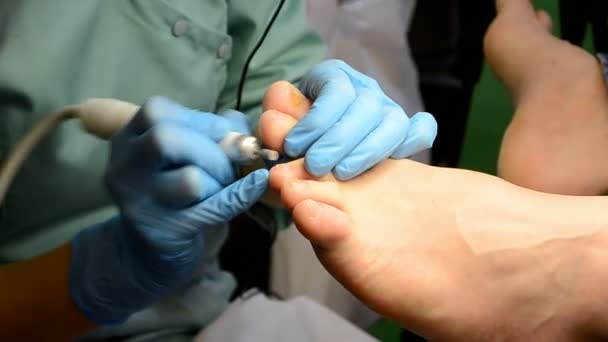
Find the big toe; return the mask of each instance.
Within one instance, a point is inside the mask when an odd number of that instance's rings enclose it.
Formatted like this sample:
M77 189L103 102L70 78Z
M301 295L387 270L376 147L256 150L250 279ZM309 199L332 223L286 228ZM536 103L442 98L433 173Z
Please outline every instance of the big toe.
M270 179L269 181L271 189L280 193L283 189L284 185L291 181L298 180L314 179L306 170L304 166L304 159L298 159L283 164L279 164L271 168L270 173Z
M265 147L282 152L284 151L284 142L290 130L295 127L298 121L290 115L281 112L276 110L267 110L261 115L258 127L258 135L262 140L265 146Z
M266 146L274 150L283 151L283 144L285 139L289 132L306 113L310 110L311 102L293 85L286 81L279 81L272 84L266 92L263 101L264 112L260 119L258 130L258 134Z
M331 205L311 199L305 199L298 203L293 209L292 214L295 225L303 236L309 240L316 248L320 248L324 250L335 250L340 243L346 240L350 232L351 222L350 218L347 213Z
M340 190L339 183L313 180L291 180L282 185L281 193L281 198L284 205L289 209L293 209L301 202L305 200L310 199L341 209L344 209L343 196Z
M304 160L305 159L301 158L285 163L274 166L270 171L270 188L275 191L280 193L285 185L289 182L300 180L314 180L332 182L337 182L332 173L325 176L316 178L309 174L305 167Z
M289 82L285 81L278 81L271 85L266 92L263 101L263 106L264 110L275 110L290 115L296 119L299 119L309 111L311 103L296 87Z
M331 175L318 178L313 177L306 171L303 158L294 161L276 166L271 170L270 179L270 185L273 190L280 193L282 204L291 211L294 221L300 232L316 246L326 248L345 238L349 230L351 219L345 209L346 205L344 201L346 197L342 193L340 183Z

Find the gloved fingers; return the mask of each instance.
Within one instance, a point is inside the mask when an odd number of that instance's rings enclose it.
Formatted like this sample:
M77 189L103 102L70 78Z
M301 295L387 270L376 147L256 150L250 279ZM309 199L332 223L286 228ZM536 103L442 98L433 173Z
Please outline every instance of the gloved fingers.
M336 68L341 70L346 73L356 88L360 88L361 87L379 91L383 93L381 88L376 80L360 72L352 67L347 63L341 60L337 59L331 59L320 63L322 64L326 64L330 67Z
M237 216L253 206L266 191L268 187L269 172L265 169L260 169L251 173L200 203L191 208L187 209L190 217L204 225L212 225L226 222Z
M221 117L225 118L230 124L230 130L243 134L250 135L251 131L249 121L246 115L238 111L234 110L229 110L221 113Z
M328 68L322 69L316 68L302 82L302 91L306 96L314 101L311 109L288 134L285 140L284 146L286 154L293 158L299 157L322 135L334 124L337 122L355 99L357 94L355 89L347 75L339 69L333 68Z
M432 147L434 141L437 135L437 123L434 117L430 113L424 112L420 112L411 117L407 137L403 143L394 151L391 157L395 159L400 159L409 157L419 152Z
M356 95L354 87L348 74L347 75L348 69L346 63L338 60L328 60L318 64L305 74L300 83L299 88L304 96L314 101L326 91L325 87L332 84L332 86L345 86L345 91L344 95L350 95L352 101Z
M231 122L218 115L210 113L198 111L184 106L167 98L159 96L155 96L146 100L138 112L127 126L125 130L128 134L136 135L140 135L160 124L167 123L172 123L188 127L198 132L207 136L214 141L218 142L226 136L231 128Z
M188 165L180 168L164 171L156 174L148 179L146 185L156 202L162 205L172 208L183 208L199 202L218 192L223 188L214 178L198 167L193 165Z
M359 95L338 122L337 122L306 151L305 158L305 164L306 168L311 175L319 177L327 174L361 142L372 131L379 125L384 117L384 114L381 109L382 105L376 94L367 90L360 93Z
M166 123L154 127L135 140L126 154L132 157L128 162L135 168L141 168L142 172L176 168L181 166L194 165L203 170L222 185L226 185L234 181L234 171L230 160L215 141L189 128L170 123Z
M322 83L328 81L338 73L345 75L356 89L365 88L382 91L376 80L358 71L342 60L338 59L329 59L317 64L303 79L301 83L301 88L304 94L309 98L315 99L320 94L309 93L307 86L311 80L313 85L314 84Z
M399 107L390 107L385 113L385 119L346 157L340 161L334 169L334 173L337 179L342 180L347 180L353 178L372 167L379 162L389 157L405 139L409 124L407 117Z

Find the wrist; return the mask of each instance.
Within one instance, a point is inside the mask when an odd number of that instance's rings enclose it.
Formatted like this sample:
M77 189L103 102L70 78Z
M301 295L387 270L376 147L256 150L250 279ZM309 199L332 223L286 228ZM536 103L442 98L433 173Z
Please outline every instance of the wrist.
M131 258L125 256L131 252L121 237L120 227L121 223L120 218L116 217L82 231L72 240L72 253L70 269L70 290L74 303L85 316L95 323L102 325L114 325L122 323L134 312L142 308L148 302L144 291L138 291L134 280L136 276L132 272Z

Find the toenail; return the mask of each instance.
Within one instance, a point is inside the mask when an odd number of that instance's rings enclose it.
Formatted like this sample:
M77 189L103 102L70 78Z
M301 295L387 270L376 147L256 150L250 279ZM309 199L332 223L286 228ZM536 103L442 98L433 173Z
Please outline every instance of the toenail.
M304 100L303 96L299 90L293 86L292 86L289 93L290 93L290 104L294 107L301 107L304 102Z
M307 212L309 217L311 218L315 218L319 217L321 211L321 207L317 202L313 201L308 201L306 205L307 207Z

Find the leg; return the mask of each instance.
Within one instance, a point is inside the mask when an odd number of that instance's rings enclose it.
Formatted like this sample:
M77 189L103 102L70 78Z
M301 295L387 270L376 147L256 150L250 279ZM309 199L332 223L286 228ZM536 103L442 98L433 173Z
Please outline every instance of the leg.
M604 158L608 147L608 94L600 65L594 57L581 49L550 35L551 22L545 12L534 12L529 0L501 0L497 3L498 15L488 31L485 40L485 49L489 64L499 79L504 83L514 99L516 112L504 136L499 159L499 174L506 179L520 185L547 192L570 194L600 194L608 190L608 159Z

